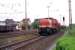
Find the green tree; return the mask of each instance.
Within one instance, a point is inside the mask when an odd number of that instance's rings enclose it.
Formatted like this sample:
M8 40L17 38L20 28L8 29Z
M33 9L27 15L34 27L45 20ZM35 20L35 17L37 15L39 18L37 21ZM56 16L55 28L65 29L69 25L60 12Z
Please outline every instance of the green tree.
M39 27L39 25L38 20L35 20L32 24L33 29L38 29Z

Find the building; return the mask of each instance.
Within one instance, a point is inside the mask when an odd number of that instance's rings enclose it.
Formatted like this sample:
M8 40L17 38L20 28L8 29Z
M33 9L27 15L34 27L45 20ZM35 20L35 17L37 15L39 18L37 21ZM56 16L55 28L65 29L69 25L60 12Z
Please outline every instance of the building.
M25 19L21 20L23 21L18 22L18 29L21 30L29 30L31 26L30 23L31 22L29 18Z

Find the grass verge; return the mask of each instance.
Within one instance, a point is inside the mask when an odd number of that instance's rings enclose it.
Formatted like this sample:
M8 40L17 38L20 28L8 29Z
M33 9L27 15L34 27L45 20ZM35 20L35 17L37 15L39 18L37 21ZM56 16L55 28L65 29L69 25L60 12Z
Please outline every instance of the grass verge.
M57 45L56 43L56 48L53 50L75 50L75 27L74 27L70 30L68 31L70 32L65 32L64 36L58 40Z

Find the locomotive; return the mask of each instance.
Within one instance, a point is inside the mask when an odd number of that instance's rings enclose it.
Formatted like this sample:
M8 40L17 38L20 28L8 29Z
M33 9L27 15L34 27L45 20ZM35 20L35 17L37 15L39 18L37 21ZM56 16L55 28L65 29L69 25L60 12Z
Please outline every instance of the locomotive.
M60 29L60 24L56 19L52 18L43 18L38 20L39 26L39 27L38 31L40 35L46 35L44 36L49 35L50 35L55 33L59 31Z

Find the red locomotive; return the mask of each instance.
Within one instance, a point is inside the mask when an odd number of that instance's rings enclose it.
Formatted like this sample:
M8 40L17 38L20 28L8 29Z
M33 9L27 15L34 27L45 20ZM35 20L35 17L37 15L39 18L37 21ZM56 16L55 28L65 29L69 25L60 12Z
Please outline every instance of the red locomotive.
M60 25L60 24L56 19L52 18L43 18L38 20L39 22L39 29L38 30L40 35L49 35L59 31Z

